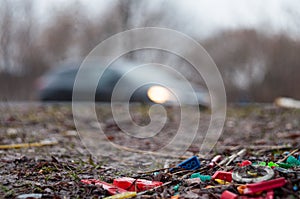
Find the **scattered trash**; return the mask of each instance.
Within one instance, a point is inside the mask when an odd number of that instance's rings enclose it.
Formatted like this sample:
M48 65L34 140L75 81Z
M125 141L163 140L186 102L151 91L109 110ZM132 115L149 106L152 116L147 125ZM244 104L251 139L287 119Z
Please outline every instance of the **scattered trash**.
M179 199L179 195L174 195L176 196L171 196L171 199Z
M219 184L224 185L230 184L230 182L224 180L218 179L213 180Z
M209 165L212 169L216 164L217 163L222 159L222 156L220 155L218 155L214 157L209 164Z
M279 165L271 161L271 162L268 163L268 166L273 168L274 167L278 167Z
M191 178L199 178L202 182L209 181L213 178L212 177L208 175L202 175L199 173L195 173L191 175Z
M46 198L51 199L49 198L54 199L52 198L56 199L59 199L60 197L52 195L44 194L34 193L30 193L32 194L23 194L16 197L16 199L48 199Z
M106 199L139 197L152 198L157 198L158 195L152 197L151 194L162 194L158 197L176 199L180 198L193 197L218 198L225 199L259 199L269 199L287 197L281 193L289 187L290 191L284 193L299 197L299 193L300 172L296 169L299 164L299 160L292 155L295 150L284 155L282 153L269 159L267 157L261 158L257 158L248 154L243 161L243 158L246 154L246 150L242 149L236 153L234 153L221 161L221 155L217 155L210 159L200 159L202 163L201 168L198 157L194 156L176 165L179 170L174 171L163 168L144 173L146 179L139 178L123 177L114 179L112 184L96 180L81 180L86 184L94 184L103 187L111 196L106 197ZM157 177L162 175L171 176L168 178L158 178L163 180L161 181L145 180L147 179L158 179ZM280 159L284 156L285 162ZM213 193L213 197L208 196Z
M34 199L39 199L43 197L43 194L37 194L31 193L33 194L23 194L16 197L16 199L25 199L29 198Z
M283 163L277 162L279 163L276 163L279 167L288 169L289 168L293 167L293 165L287 163Z
M177 165L177 167L186 169L187 170L195 170L199 168L200 168L200 164L199 160L197 156L194 156L184 161Z
M300 166L300 161L293 156L289 156L286 161L288 165L289 164L293 166Z
M225 164L226 166L230 165L230 164L235 158L239 157L243 157L245 155L246 151L246 149L243 149L241 150L237 153L231 155L231 156L224 159L218 164L221 165L221 166Z
M155 187L161 186L163 184L162 182L145 180L143 179L136 179L127 177L123 177L123 178L114 179L113 184L114 185L120 188L124 189L128 191L134 191L138 192L143 191L154 188Z
M217 179L223 180L229 182L233 181L232 180L232 173L230 172L217 171L212 177L212 179L216 180Z
M286 178L277 178L279 179L275 179L267 181L266 181L250 184L242 185L237 188L240 194L254 194L262 191L266 191L270 190L284 186L287 182L285 179Z
M84 179L80 181L85 184L92 184L97 185L102 187L111 195L113 195L123 193L127 193L128 191L124 189L120 188L116 186L99 180L93 179Z
M131 198L137 196L137 193L135 192L124 192L126 193L122 193L107 197L103 198L106 199L122 199Z
M252 164L252 162L248 160L243 161L242 163L238 163L238 166L242 167L247 166Z
M265 181L270 179L273 178L274 174L274 172L272 168L268 167L252 165L250 165L248 166L236 169L232 174L232 179L237 182L242 183L251 183Z
M259 162L259 166L267 166L267 163L265 162Z
M226 190L226 191L223 192L220 199L237 199L238 197L238 195Z
M177 192L180 186L179 183L177 186L176 184L173 188L174 191Z

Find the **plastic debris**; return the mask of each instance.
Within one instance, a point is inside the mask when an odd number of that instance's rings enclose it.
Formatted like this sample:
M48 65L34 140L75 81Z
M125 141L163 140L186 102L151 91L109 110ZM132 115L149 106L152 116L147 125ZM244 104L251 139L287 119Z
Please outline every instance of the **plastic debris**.
M237 199L238 197L238 195L226 190L226 191L223 192L220 199Z
M252 164L252 162L248 160L246 160L240 163L238 163L238 166L242 167L247 166Z
M267 199L295 197L299 196L300 176L298 165L298 153L291 151L288 155L284 156L280 151L275 151L278 155L275 157L272 152L260 157L254 157L250 150L246 156L244 149L238 153L232 153L235 155L228 155L227 162L220 166L220 162L210 166L215 162L220 161L220 155L213 157L214 161L203 158L201 161L201 169L200 162L196 155L180 163L176 166L183 168L186 166L187 170L178 170L175 172L170 172L170 169L164 168L154 170L143 173L147 179L160 179L155 181L125 177L115 179L108 189L102 181L99 185L109 191L110 196L106 199L139 197L154 198L159 194L163 197L176 199L181 198L197 197L201 198L210 198L209 194L212 193L214 198L229 199ZM192 170L196 164L200 169L196 171ZM98 181L92 183L97 185ZM142 174L139 178L144 177ZM244 160L241 156L245 156Z
M221 166L225 164L226 166L230 165L230 164L235 158L239 157L243 157L246 153L246 149L243 149L241 150L237 153L233 154L229 157L227 157L220 162L219 165L221 165Z
M277 163L276 163L279 167L288 169L289 168L293 167L293 165L287 163L283 163L279 162Z
M171 199L179 199L179 195L174 195L176 196L171 196Z
M26 198L35 199L39 199L45 196L42 195L44 194L31 193L33 194L23 194L16 197L16 199L28 199Z
M265 162L259 162L259 164L257 165L262 166L267 166L267 163Z
M293 166L300 166L300 161L296 158L293 156L289 156L286 161L287 163Z
M263 191L271 190L277 188L281 187L285 185L287 181L286 182L285 178L279 178L267 181L266 181L250 184L242 185L238 187L238 190L240 194L254 194Z
M184 161L177 165L177 167L186 169L187 170L194 170L199 169L201 165L199 160L197 156L194 156Z
M279 165L271 161L271 162L268 163L268 166L271 167L278 167Z
M293 186L293 191L298 191L298 186L296 185Z
M116 186L99 180L93 179L84 179L80 181L85 184L93 184L101 186L111 195L113 195L123 193L127 193L128 191L124 189L120 188Z
M135 192L126 192L124 193L118 194L111 196L103 198L105 199L123 199L135 197L137 196L137 193Z
M218 155L214 157L209 164L209 167L213 168L216 164L217 163L222 159L222 156L220 155Z
M281 154L284 156L286 156L290 154L290 152L289 151L285 151Z
M215 179L214 181L221 185L226 185L230 184L230 182L223 180L219 179Z
M143 179L136 179L127 177L123 177L123 178L114 179L113 184L114 185L120 188L124 189L128 191L134 191L138 192L143 191L154 188L155 187L160 186L163 184L162 182L145 180Z
M264 181L273 178L274 174L273 168L260 166L252 165L248 165L250 166L243 167L234 171L232 174L232 179L237 182L244 183L251 183Z
M223 180L229 182L233 181L232 180L232 174L231 172L217 171L212 177L212 179L215 179L213 180L218 179Z
M178 184L174 186L173 189L176 193L177 192L180 186L179 184Z
M209 181L213 178L212 177L208 175L202 175L199 173L195 173L191 175L191 178L199 178L202 182Z

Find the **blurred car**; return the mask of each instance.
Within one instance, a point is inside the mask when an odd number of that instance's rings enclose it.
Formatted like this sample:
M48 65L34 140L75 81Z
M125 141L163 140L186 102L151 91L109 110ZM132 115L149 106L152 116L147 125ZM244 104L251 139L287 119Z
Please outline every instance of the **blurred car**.
M154 64L141 67L133 67L132 64L124 62L120 64L112 64L110 67L106 68L97 61L88 64L88 67L80 69L81 76L85 79L80 86L76 88L77 95L82 96L82 100L85 100L85 96L91 91L92 84L96 81L98 82L95 94L95 101L107 102L111 102L113 96L113 101L124 102L138 102L164 104L198 104L206 107L209 106L210 97L207 91L201 87L192 86L193 90L189 91L182 80L174 73L162 69L162 67ZM38 95L40 100L45 101L71 101L72 99L74 83L78 72L80 63L63 64L47 73L38 79ZM135 91L130 95L130 90ZM102 75L99 80L99 74L103 74ZM114 91L117 86L118 89Z

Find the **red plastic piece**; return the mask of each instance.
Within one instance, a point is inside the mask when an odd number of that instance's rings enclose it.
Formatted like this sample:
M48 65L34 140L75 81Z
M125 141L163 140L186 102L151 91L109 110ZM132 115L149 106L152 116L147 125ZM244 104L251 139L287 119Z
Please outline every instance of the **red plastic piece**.
M266 197L264 198L267 199L274 199L274 191L273 190L269 190L267 193Z
M273 190L269 190L266 195L266 197L259 197L245 196L241 196L240 199L274 199L274 194Z
M272 189L281 187L285 185L287 181L282 177L283 178L279 178L267 181L260 182L251 184L247 184L245 189L243 190L243 194L251 194L263 191L272 190Z
M118 187L119 187L128 191L134 191L138 192L143 191L154 188L155 187L160 186L164 183L157 181L152 181L141 179L136 179L127 177L123 177L123 178L114 179L113 184Z
M127 190L123 189L113 185L99 180L93 179L84 179L80 181L85 184L93 184L101 186L106 190L107 190L110 195L112 195L128 192Z
M233 181L232 180L232 174L231 172L217 171L212 177L212 179L219 179L229 182Z
M238 163L238 166L242 167L247 166L252 164L252 162L248 160L243 161L242 163Z
M239 196L231 192L226 190L226 191L223 192L220 198L221 199L237 199L238 197Z
M212 169L218 161L219 162L222 158L222 156L220 155L218 155L214 157L209 164L209 165Z

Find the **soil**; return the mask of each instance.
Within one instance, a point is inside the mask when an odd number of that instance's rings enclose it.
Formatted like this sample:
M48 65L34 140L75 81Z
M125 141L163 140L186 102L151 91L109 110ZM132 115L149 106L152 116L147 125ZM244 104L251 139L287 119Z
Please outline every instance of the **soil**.
M230 105L227 108L227 115L222 135L212 150L208 148L201 148L211 116L210 110L201 110L200 124L196 135L193 134L195 121L193 115L195 107L185 109L189 114L183 116L186 122L183 126L184 136L169 145L177 133L183 118L179 116L183 111L178 107L166 107L166 118L163 112L156 108L152 113L160 115L153 120L156 125L145 128L152 120L148 116L149 105L131 104L130 109L131 118L122 117L116 122L108 104L96 104L97 122L92 117L92 110L84 109L75 124L71 104L8 103L1 103L0 108L0 145L8 149L0 149L0 198L21 198L22 194L41 194L30 196L38 198L102 198L110 195L102 186L81 183L81 179L96 179L110 183L115 179L124 176L129 177L160 181L168 185L139 195L136 198L169 198L175 194L182 198L218 198L226 189L236 194L239 183L232 183L228 185L220 185L214 181L203 182L187 180L192 173L197 172L207 175L213 175L217 170L226 171L234 171L243 160L249 160L254 163L285 161L290 153L297 158L300 140L300 110L279 108L271 104ZM291 173L275 170L275 178L284 177L287 181L284 187L274 189L275 198L299 198L300 168L296 166L290 169ZM175 167L179 163L193 155L197 155L201 163L200 169L193 171L175 169L171 172L163 167ZM221 165L211 168L207 166L213 157L219 154L224 158L236 153L245 148L246 153L233 159L227 166ZM12 145L30 143L25 146L14 146L17 148L7 148ZM49 144L53 145L36 146L32 143ZM141 129L136 125L145 126ZM157 128L162 124L162 129ZM215 186L210 188L206 186Z

